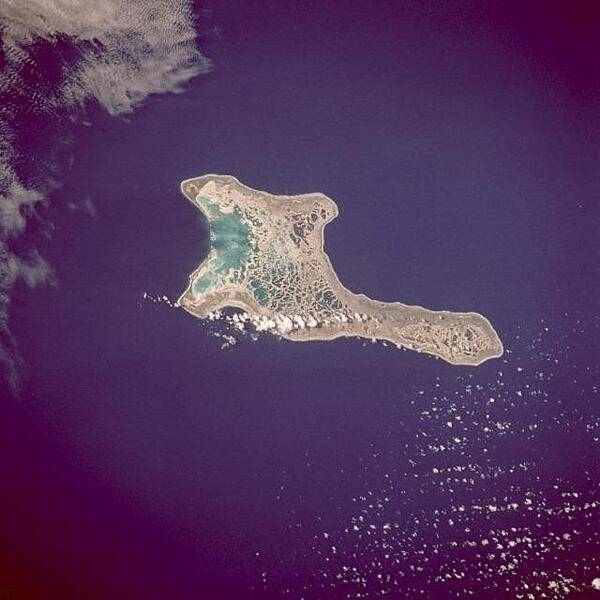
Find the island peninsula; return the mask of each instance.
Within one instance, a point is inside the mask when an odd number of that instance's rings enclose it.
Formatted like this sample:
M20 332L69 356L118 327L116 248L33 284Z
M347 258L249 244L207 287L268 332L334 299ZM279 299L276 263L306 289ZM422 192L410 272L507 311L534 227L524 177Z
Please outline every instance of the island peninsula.
M210 251L207 257L191 275L188 287L177 301L179 305L198 318L205 318L225 307L241 308L244 312L236 319L252 324L258 330L271 332L293 341L328 340L340 337L359 337L389 341L399 347L435 355L452 364L477 365L503 354L502 342L488 320L478 313L437 311L395 302L382 302L349 291L340 282L324 249L324 227L338 215L338 209L333 200L321 193L312 193L293 196L277 196L247 187L232 176L212 174L182 181L181 191L206 217L210 230Z

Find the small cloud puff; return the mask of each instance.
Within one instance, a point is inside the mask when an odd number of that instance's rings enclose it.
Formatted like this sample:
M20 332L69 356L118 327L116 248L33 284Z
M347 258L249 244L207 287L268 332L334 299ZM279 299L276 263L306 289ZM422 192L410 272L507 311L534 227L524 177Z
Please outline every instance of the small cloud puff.
M9 185L6 194L0 194L0 238L5 239L22 233L26 225L26 217L34 211L35 204L43 200L43 195L39 192L35 190L27 190L14 178Z

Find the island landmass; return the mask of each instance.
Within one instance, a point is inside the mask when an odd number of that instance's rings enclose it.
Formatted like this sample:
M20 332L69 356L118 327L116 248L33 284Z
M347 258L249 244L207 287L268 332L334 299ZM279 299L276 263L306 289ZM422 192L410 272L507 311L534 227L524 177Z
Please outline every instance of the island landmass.
M260 331L268 331L292 341L328 340L343 337L356 337L388 341L399 347L430 354L456 365L477 365L503 354L503 345L489 321L479 313L438 311L396 302L383 302L349 291L340 282L324 249L324 227L338 216L338 207L332 199L321 193L312 193L290 196L274 195L245 186L233 176L211 174L182 181L181 191L206 217L210 231L210 250L208 256L190 276L189 285L178 300L180 306L197 318L205 318L226 307L239 308L244 312L235 316L237 322L250 324Z

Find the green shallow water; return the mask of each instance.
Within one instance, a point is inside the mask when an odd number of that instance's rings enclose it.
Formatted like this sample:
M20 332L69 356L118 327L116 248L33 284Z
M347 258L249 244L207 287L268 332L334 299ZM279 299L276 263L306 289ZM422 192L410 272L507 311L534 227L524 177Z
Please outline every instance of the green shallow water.
M208 271L194 282L194 292L201 293L214 290L223 285L230 284L239 284L244 278L247 263L253 252L250 229L245 222L237 206L232 213L224 213L220 211L218 205L205 197L199 197L198 199L203 211L209 216L210 238L211 248L215 254Z

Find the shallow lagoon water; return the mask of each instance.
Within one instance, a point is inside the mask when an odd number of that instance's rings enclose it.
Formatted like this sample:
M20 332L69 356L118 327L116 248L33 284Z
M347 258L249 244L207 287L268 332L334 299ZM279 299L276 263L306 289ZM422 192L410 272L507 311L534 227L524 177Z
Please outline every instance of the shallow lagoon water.
M237 275L234 281L239 282L243 277L245 265L252 253L252 248L249 228L241 217L238 210L231 213L224 213L220 211L218 206L205 197L199 197L198 200L203 210L208 214L210 219L209 226L210 245L214 253L209 269L201 278L194 280L194 292L201 293L219 286L219 281L226 277L231 270L236 271Z

